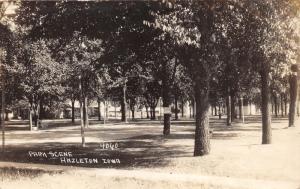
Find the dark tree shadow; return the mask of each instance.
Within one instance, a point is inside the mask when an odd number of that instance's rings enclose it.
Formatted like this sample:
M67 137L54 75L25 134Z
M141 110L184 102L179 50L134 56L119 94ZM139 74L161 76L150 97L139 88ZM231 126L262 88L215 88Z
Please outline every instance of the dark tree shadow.
M7 146L5 154L0 157L0 161L18 162L27 163L37 163L59 165L104 168L126 168L128 169L142 167L157 167L166 166L170 160L168 158L191 156L192 154L187 153L184 146L175 146L169 147L163 145L163 141L151 141L134 140L130 141L116 141L118 144L118 149L112 150L102 148L99 143L88 143L85 148L81 147L79 144L69 143L68 144L62 143L50 143L35 145L37 144L27 144L20 146ZM49 152L72 152L72 158L84 158L97 159L98 163L88 164L90 163L69 163L67 164L61 161L60 157L50 157ZM28 154L33 152L45 152L47 156L36 157L32 157ZM112 163L108 164L103 161L120 159L120 163Z

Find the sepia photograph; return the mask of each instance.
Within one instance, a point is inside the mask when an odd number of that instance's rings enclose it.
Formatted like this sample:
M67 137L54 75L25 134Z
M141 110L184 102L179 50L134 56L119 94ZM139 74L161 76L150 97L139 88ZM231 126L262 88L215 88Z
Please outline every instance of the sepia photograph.
M61 0L0 0L0 189L166 189L300 189L300 0Z

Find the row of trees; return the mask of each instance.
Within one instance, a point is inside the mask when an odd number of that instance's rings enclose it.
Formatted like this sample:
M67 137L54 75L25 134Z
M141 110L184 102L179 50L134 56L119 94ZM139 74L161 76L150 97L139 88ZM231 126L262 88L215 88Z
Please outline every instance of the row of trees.
M127 104L132 111L139 106L150 108L151 116L155 118L155 108L161 96L165 110L163 135L170 135L170 113L168 109L174 100L176 108L178 101L195 103L196 121L194 156L209 154L210 149L209 140L209 124L208 117L209 105L218 106L226 104L227 110L227 125L230 125L235 114L236 99L247 98L249 102L261 106L262 114L263 144L271 143L270 93L274 100L280 95L287 100L290 93L290 126L294 125L295 105L297 94L297 76L290 72L291 64L293 73L297 72L296 63L299 50L299 5L297 1L281 0L255 1L251 0L233 1L212 0L208 1L170 1L159 2L20 2L13 22L15 26L8 36L12 45L5 47L7 53L5 61L6 81L7 106L14 106L21 101L25 102L37 125L42 112L68 99L72 101L73 111L75 99L80 102L82 141L84 146L84 127L88 125L87 107L90 100L104 101L110 99L120 102L122 113L122 121L126 121Z
M288 76L288 71L292 63L292 72L297 74L297 68L296 63L299 50L299 3L292 1L238 1L221 1L216 0L212 1L166 2L171 10L168 14L154 13L158 19L153 23L147 23L150 27L159 28L164 31L163 37L169 35L178 45L182 47L182 52L186 52L184 63L187 68L192 68L189 72L194 82L194 89L196 100L196 108L197 112L196 119L195 147L194 155L203 155L209 153L209 128L208 117L209 97L210 87L214 85L210 80L214 79L221 72L226 74L218 83L223 80L225 83L223 91L227 92L227 102L228 112L230 112L230 104L233 102L231 98L242 93L248 93L247 88L251 90L256 78L259 78L261 98L262 122L263 133L262 140L262 144L270 144L272 139L271 130L271 120L269 107L270 99L270 92L271 82L274 86L278 86L277 82L281 84L284 83L279 81ZM296 76L291 75L291 100L289 126L294 125L296 91L297 89ZM228 116L228 124L230 124L230 117Z

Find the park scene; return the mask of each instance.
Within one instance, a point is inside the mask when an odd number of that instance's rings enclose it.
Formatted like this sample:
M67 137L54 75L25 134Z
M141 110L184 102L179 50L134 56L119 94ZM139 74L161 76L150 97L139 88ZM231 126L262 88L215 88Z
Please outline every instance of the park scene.
M1 114L0 189L55 189L59 188L76 189L132 188L137 189L170 188L213 189L300 189L300 70L300 2L296 0L188 0L122 1L0 1L0 96Z

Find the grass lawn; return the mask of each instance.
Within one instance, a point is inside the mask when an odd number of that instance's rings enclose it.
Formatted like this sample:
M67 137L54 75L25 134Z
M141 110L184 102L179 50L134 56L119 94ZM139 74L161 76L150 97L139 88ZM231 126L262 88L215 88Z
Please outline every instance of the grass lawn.
M0 189L16 188L22 184L22 188L98 188L162 188L256 188L292 188L296 189L300 187L300 124L293 128L287 128L287 118L273 119L273 145L261 145L261 125L259 116L246 117L246 123L235 122L232 127L226 127L224 119L219 120L215 117L211 119L211 126L213 133L211 140L211 154L203 157L193 157L194 122L188 120L173 122L170 136L162 137L162 126L159 121L139 121L126 124L112 122L105 125L96 122L86 129L86 137L87 147L81 148L80 127L76 125L57 123L45 130L29 131L22 129L23 122L8 122L9 128L18 127L19 129L9 129L6 134L7 146L5 155L0 157L0 174L1 178ZM60 152L71 152L72 158L82 159L86 158L97 159L99 162L89 163L63 163L58 154ZM33 157L33 152L42 152L37 157ZM111 160L119 160L119 163L112 163ZM109 148L105 148L105 144L112 144ZM57 154L54 158L49 153Z

